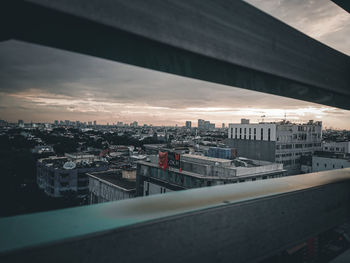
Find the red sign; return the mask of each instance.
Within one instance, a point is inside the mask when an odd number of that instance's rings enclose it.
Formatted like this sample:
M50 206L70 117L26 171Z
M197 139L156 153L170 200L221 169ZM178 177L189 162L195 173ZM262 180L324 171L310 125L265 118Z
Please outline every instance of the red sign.
M161 168L166 169L168 168L168 152L159 152L159 154L158 163Z

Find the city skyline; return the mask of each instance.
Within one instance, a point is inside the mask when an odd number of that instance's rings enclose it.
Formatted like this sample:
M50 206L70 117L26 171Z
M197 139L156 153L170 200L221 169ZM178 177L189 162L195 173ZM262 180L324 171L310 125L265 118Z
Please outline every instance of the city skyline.
M127 122L135 119L140 123L151 123L155 125L182 125L188 120L207 119L217 124L239 122L240 118L249 118L254 123L264 115L267 121L277 121L285 118L295 121L322 120L326 127L350 129L350 112L332 107L216 84L169 74L60 50L16 41L0 42L0 119L6 119L15 122L19 119L36 122L46 122L57 119L80 120L78 119L95 120L100 123ZM281 1L274 0L268 1L249 0L248 2L322 42L346 54L350 54L350 15L330 1Z

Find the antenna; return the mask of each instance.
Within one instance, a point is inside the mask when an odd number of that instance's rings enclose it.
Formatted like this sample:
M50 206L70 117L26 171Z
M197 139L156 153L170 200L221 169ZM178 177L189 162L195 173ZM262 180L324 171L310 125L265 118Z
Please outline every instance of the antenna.
M266 117L266 115L262 115L261 118L262 118L262 122L264 122L264 117Z

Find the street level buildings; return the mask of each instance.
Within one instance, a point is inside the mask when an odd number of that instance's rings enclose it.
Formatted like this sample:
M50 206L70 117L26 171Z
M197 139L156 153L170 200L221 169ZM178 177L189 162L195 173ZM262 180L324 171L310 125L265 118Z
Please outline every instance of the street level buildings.
M214 158L189 154L182 154L180 158L180 168L170 167L166 169L162 169L159 165L154 163L141 161L137 163L137 183L136 190L138 196L144 196L175 191L223 184L238 183L281 177L286 175L285 171L282 164L240 158L233 160Z

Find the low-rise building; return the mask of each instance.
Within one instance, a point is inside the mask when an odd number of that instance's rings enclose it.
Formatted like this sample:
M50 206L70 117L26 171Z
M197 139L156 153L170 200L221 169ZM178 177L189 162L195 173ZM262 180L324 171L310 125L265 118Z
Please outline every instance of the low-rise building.
M322 145L322 151L332 152L341 153L346 153L346 154L350 153L350 142L348 141L343 141L341 142L323 142Z
M135 197L136 187L136 170L134 169L122 170L111 170L102 172L88 173L89 181L89 203L92 204L126 199Z
M137 167L137 183L136 190L138 196L142 196L169 192L173 191L231 183L239 183L285 176L286 172L283 168L283 164L273 163L266 161L260 161L243 158L238 158L234 160L221 159L195 155L181 154L180 168L170 167L166 169L162 168L157 164L143 161L138 162Z
M319 152L312 156L312 172L317 172L335 169L339 169L346 168L350 167L350 155L346 154L341 154L326 152Z
M37 163L37 184L49 197L64 197L72 194L78 198L85 198L88 194L88 178L86 173L91 172L104 171L108 169L108 163L101 161L90 162L87 160L76 161L66 157L58 157L54 156L54 157L39 159Z

